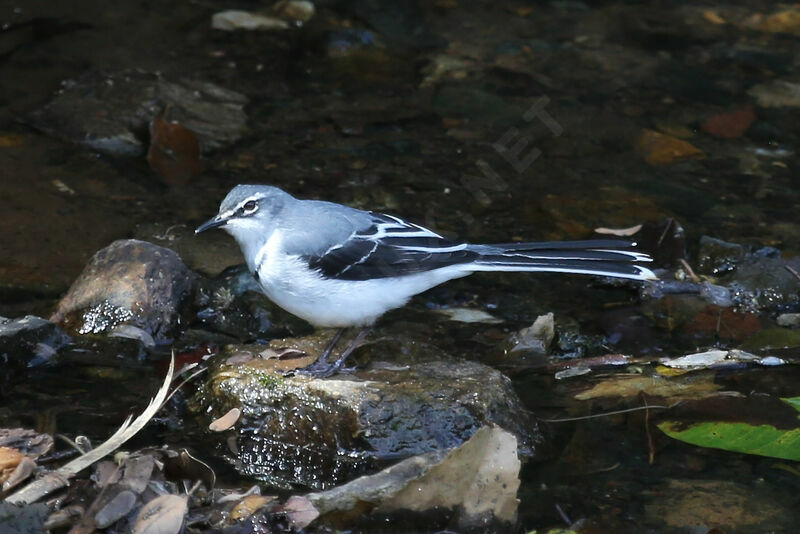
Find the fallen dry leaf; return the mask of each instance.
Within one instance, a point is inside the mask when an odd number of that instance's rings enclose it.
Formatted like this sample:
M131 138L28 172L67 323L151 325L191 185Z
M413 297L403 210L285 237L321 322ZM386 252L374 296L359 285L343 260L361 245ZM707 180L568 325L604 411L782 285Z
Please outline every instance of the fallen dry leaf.
M5 478L0 474L0 480L2 480L2 490L5 491L9 490L28 478L34 471L36 467L36 462L27 456L23 456L23 457L14 470Z
M634 226L626 228L609 228L603 227L595 228L593 232L606 235L613 235L623 237L631 236L635 234L641 230L643 224L639 224Z
M151 140L147 155L148 164L168 185L175 186L186 185L192 176L201 173L205 167L200 158L201 153L199 141L195 133L176 122L169 122L162 114L153 119L150 125L150 132Z
M713 116L708 119L701 125L701 129L705 132L716 137L724 139L732 139L740 137L746 132L755 121L757 117L752 109L747 108Z
M0 447L0 482L4 484L15 470L24 457L24 455L15 449L7 447Z
M234 426L234 425L239 419L241 415L241 408L234 407L222 416L216 419L209 424L209 430L215 432L219 432L227 430Z
M295 495L289 498L285 504L281 507L290 522L293 529L302 530L318 517L320 513L307 497Z
M700 158L704 157L704 153L698 148L686 141L670 136L661 133L654 130L645 129L636 140L635 144L637 148L643 155L646 162L653 165L662 165L669 164L682 159L695 158Z
M230 512L230 518L233 520L240 521L248 518L261 508L275 501L275 497L271 496L249 495L241 499Z
M713 377L694 377L690 380L678 378L666 378L659 376L646 376L636 375L615 377L599 382L589 389L574 396L579 400L587 400L604 397L621 397L625 398L634 397L643 392L651 396L658 396L673 399L680 399L702 397L720 390L724 386L713 383Z
M145 504L140 511L131 531L132 534L178 534L181 530L187 509L188 497L177 495L162 495Z

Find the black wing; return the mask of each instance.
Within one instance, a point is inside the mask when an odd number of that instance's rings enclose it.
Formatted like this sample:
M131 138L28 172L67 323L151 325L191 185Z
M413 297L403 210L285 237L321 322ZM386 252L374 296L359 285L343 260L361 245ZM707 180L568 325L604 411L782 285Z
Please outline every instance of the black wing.
M392 216L370 212L374 222L371 226L350 236L345 242L335 245L320 255L306 257L310 267L319 271L324 277L347 280L364 280L400 276L432 270L452 265L470 262L477 258L478 254L468 249L468 244L453 242L425 228Z

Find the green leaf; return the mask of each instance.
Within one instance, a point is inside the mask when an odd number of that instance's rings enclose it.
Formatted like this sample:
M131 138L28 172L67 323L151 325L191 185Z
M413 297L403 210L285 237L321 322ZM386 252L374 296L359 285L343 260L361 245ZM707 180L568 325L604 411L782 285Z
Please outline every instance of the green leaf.
M659 429L672 438L699 446L784 459L800 461L800 419L794 428L778 428L769 424L753 424L752 420L748 422L734 422L704 421L688 423L674 420L667 420L658 424ZM800 397L780 399L800 414ZM769 414L764 414L764 419L768 420Z

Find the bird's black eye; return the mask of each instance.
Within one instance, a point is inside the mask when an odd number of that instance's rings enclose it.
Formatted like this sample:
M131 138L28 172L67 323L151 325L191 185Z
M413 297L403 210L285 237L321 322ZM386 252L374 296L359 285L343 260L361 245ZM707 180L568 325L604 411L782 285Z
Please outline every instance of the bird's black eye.
M245 203L244 203L243 207L244 211L248 212L252 212L256 210L257 208L257 204L255 200L250 200Z

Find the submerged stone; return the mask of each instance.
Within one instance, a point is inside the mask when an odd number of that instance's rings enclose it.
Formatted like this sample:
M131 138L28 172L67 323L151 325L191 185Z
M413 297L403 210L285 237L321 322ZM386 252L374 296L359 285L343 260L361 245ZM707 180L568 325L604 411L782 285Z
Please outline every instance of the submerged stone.
M203 153L230 145L240 139L246 130L246 116L244 110L247 99L244 95L208 82L189 80L170 81L160 74L133 70L111 73L88 73L76 80L64 81L61 89L51 102L26 116L26 121L39 130L106 154L118 156L139 156L145 153L147 146L146 132L152 120L162 114L165 120L179 123L196 135Z
M722 240L708 236L702 236L699 242L700 248L698 252L698 270L703 273L718 275L727 273L735 269L737 263L742 260L745 254L745 250L743 246L739 244L726 242Z

